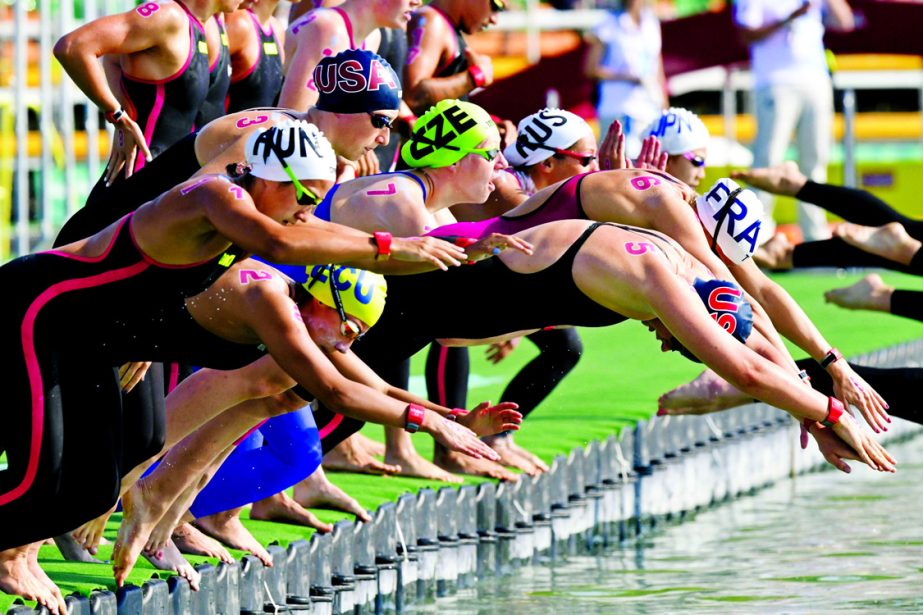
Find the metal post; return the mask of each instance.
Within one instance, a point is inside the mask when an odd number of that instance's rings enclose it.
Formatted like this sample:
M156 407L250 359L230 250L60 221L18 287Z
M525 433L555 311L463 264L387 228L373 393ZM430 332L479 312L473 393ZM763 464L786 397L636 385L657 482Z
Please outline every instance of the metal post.
M99 145L99 122L98 109L87 99L85 120L86 142L86 152L89 187L93 186L100 174ZM87 23L101 15L109 14L106 10L105 2L85 2L85 8L86 14L84 19Z
M51 209L51 196L49 188L53 180L52 174L53 170L52 147L54 100L51 81L51 60L52 52L51 29L51 0L41 0L39 4L40 22L39 47L40 45L40 100L38 108L42 146L39 174L41 243L49 241L53 233L53 213Z
M73 189L75 185L74 169L76 163L74 149L74 105L72 91L73 84L69 77L63 76L60 85L60 98L61 104L60 129L64 147L64 179L66 190L65 195L67 216L71 215L78 209ZM62 0L60 5L59 26L59 33L64 34L72 30L74 14L73 0Z
M527 0L526 5L527 51L527 57L530 64L537 64L541 58L541 32L537 20L538 0Z
M843 147L844 151L843 164L844 177L843 182L845 186L853 188L857 186L857 177L855 149L856 145L855 128L856 110L855 91L851 88L843 90L842 98L843 110L843 121L844 125L843 136Z
M29 187L28 183L29 173L28 148L28 107L26 99L27 75L27 11L25 2L16 2L14 7L16 30L14 35L15 43L15 100L14 104L16 147L16 198L15 207L17 220L16 229L16 254L20 256L29 252Z

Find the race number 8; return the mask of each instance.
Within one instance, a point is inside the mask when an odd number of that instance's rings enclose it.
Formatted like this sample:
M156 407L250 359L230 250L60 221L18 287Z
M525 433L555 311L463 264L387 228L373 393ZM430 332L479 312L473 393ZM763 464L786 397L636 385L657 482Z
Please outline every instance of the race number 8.
M154 2L149 2L140 6L136 9L137 13L143 17L148 17L160 9L160 5Z

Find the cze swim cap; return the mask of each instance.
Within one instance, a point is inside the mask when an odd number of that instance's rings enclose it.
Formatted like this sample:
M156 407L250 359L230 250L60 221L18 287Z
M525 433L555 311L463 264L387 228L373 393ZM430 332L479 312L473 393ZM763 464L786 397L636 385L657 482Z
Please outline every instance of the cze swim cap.
M336 177L336 156L330 144L316 126L303 120L287 120L272 127L255 131L248 139L246 146L246 162L251 168L250 173L259 178L279 182L288 182L292 180L285 170L285 166L289 166L298 180L323 180L334 181Z
M360 320L370 327L378 321L384 310L387 293L387 282L383 275L364 270L334 265L316 265L307 269L308 275L303 287L317 300L328 307L336 309L330 284L336 284L345 312L349 315Z
M583 138L592 134L592 129L582 118L568 111L555 108L546 108L524 118L518 124L518 139L504 150L504 155L513 167L532 166L554 155L556 149L567 149Z
M343 51L334 56L323 57L314 70L313 81L320 95L315 106L320 110L341 113L362 113L379 110L398 110L401 102L401 84L398 76L387 61L373 52L361 49L353 49Z
M706 194L696 197L696 208L699 219L710 236L712 250L717 253L717 248L734 263L741 263L751 256L759 244L759 235L764 212L762 203L752 191L744 189L731 179L723 178L717 181Z
M486 140L492 138L499 141L499 132L494 122L486 111L473 103L451 99L445 99L437 103L416 121L409 140L402 147L401 154L403 161L412 168L439 168L449 166L457 162Z
M644 134L657 137L661 141L662 149L671 155L679 155L697 149L707 147L709 139L709 133L703 122L697 115L686 109L677 107L671 107L663 112L646 130Z

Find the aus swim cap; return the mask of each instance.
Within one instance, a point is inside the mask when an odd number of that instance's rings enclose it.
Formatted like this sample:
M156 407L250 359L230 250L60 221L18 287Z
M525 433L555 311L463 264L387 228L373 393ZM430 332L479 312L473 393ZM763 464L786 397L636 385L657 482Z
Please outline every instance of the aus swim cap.
M298 180L323 180L334 181L336 177L336 156L331 145L316 126L303 120L287 120L274 126L256 131L249 136L246 146L246 162L250 167L250 173L259 178L279 182L290 182L291 178L285 169L289 167Z
M592 135L592 130L585 120L571 112L555 108L546 108L524 118L518 123L518 139L504 150L504 155L513 167L529 166L539 163L554 155L556 150L569 148L582 138Z
M703 122L697 115L686 109L677 107L671 107L663 112L646 130L644 134L657 137L661 143L662 149L671 155L677 155L708 146L709 133Z
M348 315L358 319L370 327L378 321L384 310L387 293L387 282L383 275L360 269L332 265L316 265L307 269L307 280L303 285L306 290L321 303L333 309L337 309L331 286L336 285L344 310Z
M722 280L703 280L697 277L692 285L705 306L711 318L741 343L745 343L752 331L752 309L743 292L736 283ZM670 343L671 349L696 362L702 362L677 340L673 339Z
M402 147L401 154L403 161L412 168L439 168L449 166L459 161L486 140L492 138L499 141L499 133L495 123L484 109L470 102L451 99L445 99L435 104L421 117L417 120L409 139Z
M735 263L741 263L751 256L759 244L759 236L764 211L762 203L752 191L744 189L731 179L723 178L717 181L706 194L696 197L696 208L699 219L709 235L712 250L717 253L719 248L721 253Z
M314 70L313 81L319 95L315 107L324 111L342 113L362 113L378 110L398 110L401 102L401 85L399 77L387 61L373 52L361 49L351 49L321 59Z

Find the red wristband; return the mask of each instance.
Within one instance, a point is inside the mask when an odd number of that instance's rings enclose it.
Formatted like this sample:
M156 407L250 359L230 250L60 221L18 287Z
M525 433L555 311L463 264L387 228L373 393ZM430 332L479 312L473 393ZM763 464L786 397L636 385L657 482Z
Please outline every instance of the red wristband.
M836 397L828 397L828 402L827 415L821 423L826 427L832 427L841 421L845 409L844 405Z
M823 359L819 362L821 367L825 369L830 365L841 359L842 355L836 347L833 347L829 350L828 350Z
M391 233L379 231L373 234L374 239L378 251L375 257L375 260L388 260L391 255L391 249L392 237Z
M469 65L468 69L468 73L470 74L475 85L475 87L484 87L486 83L486 76L484 72L476 65Z
M422 425L425 417L425 408L422 406L415 403L410 403L407 408L407 416L405 424L405 430L410 433L416 433Z

